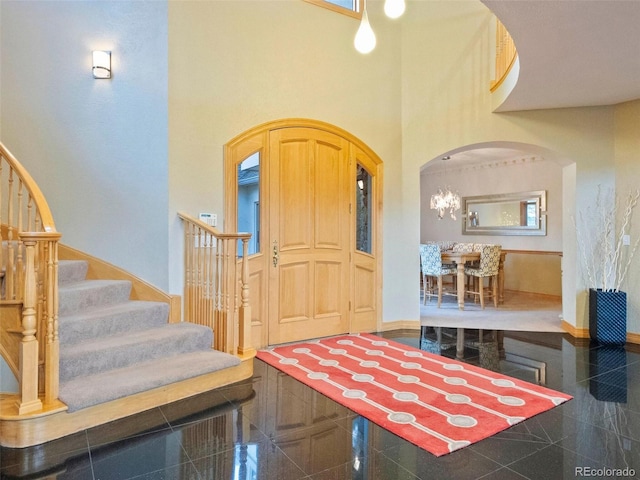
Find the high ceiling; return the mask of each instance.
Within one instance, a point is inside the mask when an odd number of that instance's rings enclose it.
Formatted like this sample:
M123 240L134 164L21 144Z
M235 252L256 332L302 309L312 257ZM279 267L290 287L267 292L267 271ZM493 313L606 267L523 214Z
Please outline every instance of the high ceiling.
M520 61L520 75L516 86L510 96L498 110L503 111L610 105L640 98L640 0L481 0L504 24L514 40Z
M640 98L640 0L481 0L505 25L515 42L520 64L520 73L516 86L506 100L497 110L501 112L558 108L612 105ZM422 170L432 172L446 168L463 168L476 164L512 162L535 158L535 153L507 148L483 148L470 151L453 153L449 162L432 161Z

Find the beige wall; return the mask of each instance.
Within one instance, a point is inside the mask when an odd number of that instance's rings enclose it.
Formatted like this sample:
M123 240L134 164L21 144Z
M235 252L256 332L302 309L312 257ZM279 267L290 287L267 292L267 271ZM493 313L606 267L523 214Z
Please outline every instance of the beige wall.
M568 176L561 170L558 175L576 194L562 203L563 244L554 243L553 250L563 250L563 285L569 299L564 318L570 323L583 329L585 289L576 266L576 245L569 226L575 202L589 198L596 184L614 181L614 108L600 107L494 114L488 86L491 78L492 15L479 1L409 2L408 14L396 23L385 19L378 14L379 1L370 5L370 18L378 38L378 46L370 56L361 56L350 47L358 22L301 2L171 2L169 10L170 134L170 219L172 246L179 245L178 224L171 216L173 210L223 212L222 148L224 143L248 128L270 120L289 117L306 117L332 123L353 133L374 149L385 163L383 321L419 319L419 293L415 286L418 267L414 253L420 240L420 167L430 160L457 149L494 142L525 143L544 155L545 159L571 171ZM172 290L179 289L181 264L176 256L171 267Z
M523 253L509 253L505 260L504 273L505 271L505 290L531 293L561 297L562 293L562 268L561 263L562 257L558 255Z
M570 226L574 208L588 204L598 183L623 183L639 177L633 156L637 150L638 104L494 114L488 88L491 77L491 14L478 0L409 1L406 16L395 22L381 16L382 1L370 2L370 19L379 41L375 52L363 57L351 47L358 22L301 1L270 1L70 2L25 2L2 1L1 115L2 135L19 156L31 159L28 165L54 204L54 213L72 246L91 245L91 251L174 293L182 292L182 238L176 212L213 212L223 221L223 145L236 135L262 122L289 117L306 117L331 123L351 132L367 144L384 160L384 321L419 319L417 247L420 241L420 166L456 149L493 142L525 143L543 150L545 158L563 166L563 290L566 321L584 329L585 286L577 267L575 230ZM91 80L87 61L94 44L115 40L120 47L114 58L114 78L107 84ZM630 309L638 310L639 300L630 294ZM629 330L639 332L640 325L631 320ZM51 14L31 15L43 6Z
M358 26L357 19L337 14L302 1L171 2L169 7L170 163L170 210L184 210L191 213L205 211L223 214L223 145L244 131L267 121L296 117L310 118L333 124L350 132L370 146L384 160L384 220L385 271L395 271L394 251L398 245L394 233L402 220L400 89L400 38L397 31L398 25L379 18L379 14L372 11L370 17L375 24L379 47L367 57L359 54L353 49L353 38ZM387 318L409 318L403 303L386 289L383 301ZM181 262L175 257L172 269L172 290L179 291ZM170 218L174 248L181 242L177 220Z
M404 19L402 32L403 40L403 107L403 211L406 219L407 244L419 244L420 193L419 176L420 167L426 162L460 148L492 142L514 142L537 146L545 151L544 157L566 168L575 162L575 197L563 202L563 276L564 294L570 299L575 295L575 309L571 306L565 309L565 320L579 328L585 327L584 306L585 287L576 269L576 244L566 226L571 223L571 211L576 201L582 206L583 199L588 199L597 183L612 181L614 152L613 107L580 108L495 114L491 112L491 100L488 86L491 79L491 65L484 60L489 56L491 14L478 2L411 2L412 13ZM412 248L407 248L408 256L402 263L408 269L400 275L407 278L415 278L417 266L410 272ZM417 292L411 303L418 309Z
M639 189L640 167L640 101L634 101L618 105L615 110L615 133L616 187L620 197ZM626 282L621 288L627 292L627 325L628 331L638 333L640 329L640 251L635 251ZM632 246L626 248L625 254L629 255L633 246L640 238L640 206L635 208L631 225L627 232L631 237ZM618 217L618 223L621 219L621 211Z

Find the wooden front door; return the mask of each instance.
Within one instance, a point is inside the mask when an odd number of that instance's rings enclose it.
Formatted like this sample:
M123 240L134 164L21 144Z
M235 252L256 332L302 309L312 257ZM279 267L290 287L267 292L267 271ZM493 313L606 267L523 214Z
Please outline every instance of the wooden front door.
M269 344L275 344L348 332L349 327L349 184L348 180L349 144L345 139L327 132L317 131L312 132L304 128L290 128L271 131L269 152L270 174L269 230L271 234L272 262L269 277Z
M374 331L379 327L381 306L380 229L382 161L369 149L346 132L326 124L308 120L291 120L262 125L241 135L227 144L225 150L226 190L225 231L253 231L249 260L249 279L253 346L258 347L349 332Z

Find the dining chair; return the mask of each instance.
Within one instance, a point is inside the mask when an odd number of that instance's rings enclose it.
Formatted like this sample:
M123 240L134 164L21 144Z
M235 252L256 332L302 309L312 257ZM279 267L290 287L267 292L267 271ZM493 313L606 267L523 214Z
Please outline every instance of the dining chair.
M476 251L476 246L479 244L471 243L465 243L461 242L459 243L455 243L452 248L453 252L460 252L467 253ZM478 261L473 261L468 263L469 266L478 268L476 267L480 266ZM469 279L467 282L467 289L471 288L471 282Z
M480 300L481 308L484 309L485 292L484 291L484 278L489 278L490 291L488 292L488 296L493 298L494 305L497 309L498 303L498 295L497 291L499 266L501 250L501 245L483 244L477 248L480 250L480 259L478 267L470 266L465 267L465 274L474 280L472 283L474 288L466 291L465 293L475 296L479 296Z
M457 269L455 266L443 265L442 262L440 247L436 244L420 244L420 251L421 268L423 279L423 304L426 305L428 298L430 302L431 296L437 296L438 300L438 308L440 308L443 294L443 276L448 275L457 275ZM437 287L434 287L433 282L434 277L437 282ZM445 293L449 295L457 295L454 293Z
M456 243L457 242L444 240L445 241L438 241L436 242L439 246L442 252L443 251L452 250Z
M475 244L473 243L455 243L451 249L455 252L473 252Z

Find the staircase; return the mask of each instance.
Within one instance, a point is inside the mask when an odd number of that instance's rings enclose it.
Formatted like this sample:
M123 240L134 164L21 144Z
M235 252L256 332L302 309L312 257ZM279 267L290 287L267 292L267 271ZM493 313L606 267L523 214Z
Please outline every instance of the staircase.
M178 214L185 226L185 247L184 310L181 296L167 294L120 268L60 243L61 233L57 231L48 203L38 186L23 166L0 142L0 333L0 355L18 379L18 392L0 392L0 446L12 448L30 447L234 383L252 376L255 351L252 345L251 305L249 301L248 244L251 234L222 232L186 214Z
M88 264L80 260L61 260L59 266L60 398L68 407L68 413L230 367L241 364L238 357L212 349L213 332L207 327L184 322L169 324L167 303L130 300L131 282L123 280L86 280Z

